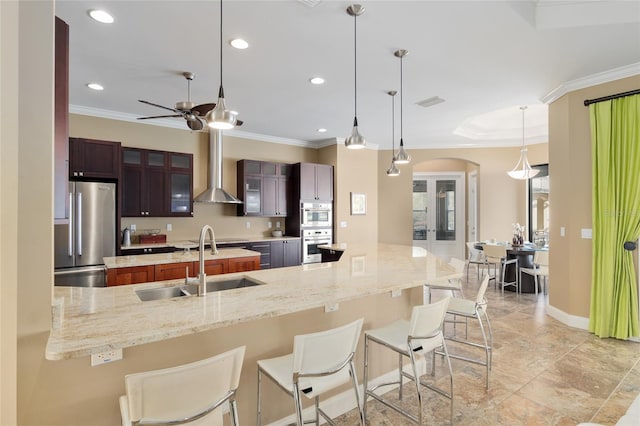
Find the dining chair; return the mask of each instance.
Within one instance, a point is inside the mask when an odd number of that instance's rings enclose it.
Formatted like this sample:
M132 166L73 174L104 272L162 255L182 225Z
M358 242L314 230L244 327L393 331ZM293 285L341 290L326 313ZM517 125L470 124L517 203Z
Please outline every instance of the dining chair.
M504 287L513 286L516 288L516 292L520 292L518 274L518 258L508 259L507 255L506 245L502 245L484 244L483 249L487 264L487 269L489 272L489 266L493 266L494 273L490 278L497 284L499 283L501 287L502 295L504 295ZM509 282L505 281L507 266L513 264L515 269L514 280ZM498 267L500 270L500 274L498 277Z
M467 283L469 279L469 268L472 264L476 265L477 271L477 279L480 280L480 271L481 267L486 265L485 257L482 250L475 248L476 242L467 242L466 244L468 253L468 257L466 263Z
M520 281L522 284L522 273L524 273L533 276L534 280L534 286L536 298L537 298L538 292L539 277L543 277L542 284L543 295L548 293L549 258L549 251L545 250L537 250L534 255L533 264L533 268L528 268L520 267Z
M229 405L231 425L238 426L236 398L245 351L245 345L212 357L191 363L163 369L125 375L126 394L119 398L122 426L150 424L160 425L165 424L187 424L191 426L223 425L222 406L226 401Z

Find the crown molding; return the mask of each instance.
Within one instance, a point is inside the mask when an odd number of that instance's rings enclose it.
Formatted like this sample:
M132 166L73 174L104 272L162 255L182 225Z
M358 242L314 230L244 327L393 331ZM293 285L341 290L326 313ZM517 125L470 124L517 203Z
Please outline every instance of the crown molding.
M621 79L633 76L640 74L640 62L628 65L574 80L569 81L561 84L546 95L541 98L542 103L549 104L563 96L569 92Z
M75 114L129 122L133 123L171 128L181 130L190 131L181 120L169 119L156 119L152 122L148 120L138 120L136 115L97 108L69 104L69 112ZM282 144L308 148L322 148L317 143L268 135L253 133L240 130L227 130L224 135L266 142Z

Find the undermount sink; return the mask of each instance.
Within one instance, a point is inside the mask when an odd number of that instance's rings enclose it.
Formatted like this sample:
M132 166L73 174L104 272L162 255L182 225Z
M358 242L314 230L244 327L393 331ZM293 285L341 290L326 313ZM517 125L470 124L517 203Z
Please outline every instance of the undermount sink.
M185 291L182 286L177 286L175 287L167 287L147 289L136 290L136 293L141 301L150 301L185 296L189 294Z
M197 295L197 286L192 284L178 286L136 290L136 293L141 301L151 301L165 299L188 296L193 296ZM226 280L214 279L207 281L207 293L254 286L262 284L247 277L240 277Z

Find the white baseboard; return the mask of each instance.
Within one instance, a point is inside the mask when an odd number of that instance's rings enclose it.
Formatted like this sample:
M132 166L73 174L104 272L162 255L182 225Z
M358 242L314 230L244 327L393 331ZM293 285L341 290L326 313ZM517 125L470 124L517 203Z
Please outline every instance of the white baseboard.
M320 408L333 419L352 410L357 408L355 394L352 386L349 389L339 394L325 400L320 399ZM373 387L383 383L397 380L398 376L397 369L395 369L369 381L369 387ZM269 426L284 426L296 423L296 418L294 413L269 424ZM426 362L424 357L420 357L416 362L418 370L420 374L425 374L426 368ZM303 410L303 419L310 419L315 417L315 408L312 406ZM386 392L397 388L397 385L390 385L384 388ZM359 391L362 398L364 393L362 384L359 384ZM410 372L411 369L410 364L406 364L403 370ZM326 423L322 417L320 417L321 424Z
M568 326L575 328L586 330L588 331L589 325L589 318L581 317L569 314L551 305L547 305L547 313L552 317Z

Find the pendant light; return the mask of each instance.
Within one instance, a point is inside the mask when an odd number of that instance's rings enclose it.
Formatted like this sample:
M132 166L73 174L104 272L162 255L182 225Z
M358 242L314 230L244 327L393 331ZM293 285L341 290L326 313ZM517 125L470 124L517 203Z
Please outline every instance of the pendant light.
M352 133L345 141L345 146L350 149L363 149L366 145L366 140L359 132L358 128L357 113L357 27L356 25L357 17L364 13L365 9L361 5L355 4L350 6L346 9L348 14L354 17L354 117Z
M400 147L398 153L395 157L394 163L399 164L406 164L410 162L411 158L409 154L404 150L403 135L403 72L402 65L404 56L408 55L408 51L403 49L398 49L394 54L395 56L400 58L400 131L401 135L400 142Z
M220 129L225 130L234 128L237 121L236 113L227 109L224 97L223 80L222 42L223 30L222 22L223 24L222 11L222 0L220 0L220 83L218 100L214 108L207 113L205 117L209 127L216 129Z
M527 158L527 149L525 146L525 111L527 108L527 106L523 106L519 108L522 110L522 147L520 153L520 157L518 162L514 168L511 171L507 172L510 177L515 179L524 180L530 179L538 174L540 170L536 169L532 169Z
M394 142L395 138L395 96L397 93L397 91L388 91L387 94L391 96L392 100L392 155L392 159L390 167L386 172L387 176L399 176L400 172L395 163L395 146Z

